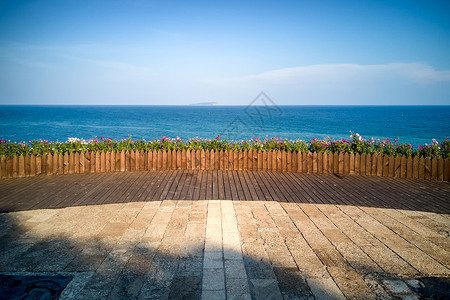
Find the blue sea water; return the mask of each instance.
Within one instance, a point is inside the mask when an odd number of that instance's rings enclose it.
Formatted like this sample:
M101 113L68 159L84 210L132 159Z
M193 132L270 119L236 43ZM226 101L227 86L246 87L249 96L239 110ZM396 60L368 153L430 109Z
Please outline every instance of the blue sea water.
M400 142L410 143L414 145L430 143L432 139L441 140L450 136L450 106L0 106L0 138L18 142L38 139L66 141L68 137L75 137L89 139L102 136L121 139L130 136L134 139L142 139L151 140L163 136L186 139L196 137L213 139L219 135L223 138L238 140L244 139L279 136L284 138L310 140L314 138L323 138L328 136L334 139L349 138L350 131L357 132L365 138L387 138L394 139L398 137Z

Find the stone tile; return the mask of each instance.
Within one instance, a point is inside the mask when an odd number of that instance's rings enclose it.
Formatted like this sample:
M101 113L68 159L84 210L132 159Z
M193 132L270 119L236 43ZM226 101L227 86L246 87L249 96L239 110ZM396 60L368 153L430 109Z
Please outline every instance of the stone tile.
M346 300L345 296L344 296L331 277L309 277L311 278L306 278L306 280L315 298L315 299L328 300L335 300L337 299L342 300Z
M210 251L205 251L204 256L203 264L203 268L208 269L214 269L223 268L223 259L222 252L220 251L208 252Z
M168 298L171 299L178 299L182 300L187 299L200 299L201 277L199 276L182 276L176 275L173 279L170 289L170 292Z
M250 288L253 294L254 299L265 299L282 300L283 298L279 289L277 280L275 279L251 279L249 280L250 284Z
M223 268L211 269L205 269L204 267L203 271L202 286L202 291L210 291L225 290L225 285L224 270Z
M238 279L245 279L247 278L247 274L245 268L244 262L242 258L239 260L226 260L224 261L225 267L225 271L226 279L233 279L231 278Z
M226 289L227 299L232 300L252 300L247 280L237 279L228 279L227 277L226 284Z
M225 300L226 298L226 294L225 290L202 290L201 300L210 300L212 299L217 300Z

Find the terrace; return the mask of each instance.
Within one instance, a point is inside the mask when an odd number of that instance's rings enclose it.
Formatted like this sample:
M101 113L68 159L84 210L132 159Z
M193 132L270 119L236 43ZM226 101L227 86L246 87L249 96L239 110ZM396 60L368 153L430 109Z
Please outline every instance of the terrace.
M33 275L59 282L55 275L70 279L68 283L60 284L61 298L66 299L132 299L172 298L235 299L363 299L447 296L450 272L450 205L448 198L450 187L447 182L371 176L242 170L152 170L146 171L98 173L4 179L0 181L0 239L0 275L16 276L25 282L23 275ZM49 287L48 294L59 292Z

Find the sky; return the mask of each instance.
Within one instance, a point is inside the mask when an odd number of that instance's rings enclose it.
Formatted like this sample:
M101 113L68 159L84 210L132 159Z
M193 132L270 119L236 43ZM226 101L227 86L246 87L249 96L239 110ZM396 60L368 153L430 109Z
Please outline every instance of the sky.
M98 0L88 1L70 0L42 1L0 0L0 104L61 105L182 105L206 102L212 102L222 105L246 105L263 91L278 105L450 105L450 0L328 1L324 0L268 1L195 1Z

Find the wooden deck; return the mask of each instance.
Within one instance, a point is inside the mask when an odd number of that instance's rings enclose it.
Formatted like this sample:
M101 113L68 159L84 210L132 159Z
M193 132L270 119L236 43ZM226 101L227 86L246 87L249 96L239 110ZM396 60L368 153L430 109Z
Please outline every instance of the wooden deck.
M215 171L171 170L169 171L120 172L109 173L32 177L17 179L0 180L0 212L87 205L159 200L239 200L244 201L261 200L285 202L351 205L424 211L443 213L450 213L450 184L446 182L439 182L365 176L351 176L325 175L283 172L233 171Z

